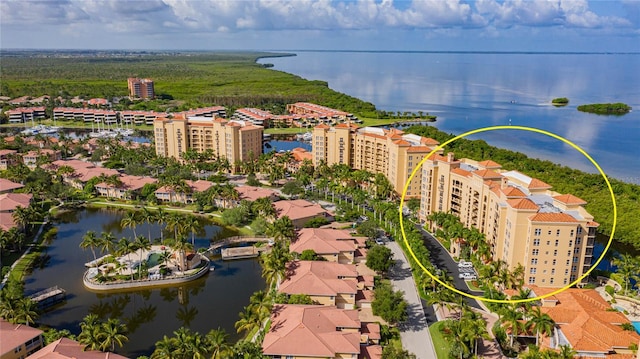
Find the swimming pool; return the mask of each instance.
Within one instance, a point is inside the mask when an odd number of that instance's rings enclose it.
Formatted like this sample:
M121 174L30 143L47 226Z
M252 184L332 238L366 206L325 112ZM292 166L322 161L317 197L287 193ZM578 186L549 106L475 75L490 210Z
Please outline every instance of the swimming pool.
M640 322L632 322L632 324L634 327L637 333L640 334Z
M614 305L613 307L620 312L624 312L625 310L626 309L620 306Z
M151 268L159 264L159 263L161 255L162 254L155 252L149 254L147 260L147 264L148 268Z

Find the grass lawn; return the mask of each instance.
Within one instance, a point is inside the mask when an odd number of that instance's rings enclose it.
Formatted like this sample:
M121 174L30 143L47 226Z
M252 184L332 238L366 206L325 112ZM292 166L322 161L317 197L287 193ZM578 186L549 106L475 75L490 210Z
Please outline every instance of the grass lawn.
M441 332L441 328L446 324L446 321L440 321L433 324L429 328L434 346L438 359L449 359L449 353L451 348L450 344L446 341Z
M465 281L470 290L475 291L481 291L483 290L475 285L474 286L474 281L470 281Z

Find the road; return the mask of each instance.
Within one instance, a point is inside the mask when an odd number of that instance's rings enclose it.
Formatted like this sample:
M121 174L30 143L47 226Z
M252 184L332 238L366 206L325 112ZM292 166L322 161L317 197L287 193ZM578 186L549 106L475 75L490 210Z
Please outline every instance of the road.
M395 290L403 291L405 300L408 302L408 320L398 326L400 333L403 348L416 355L417 359L433 359L437 358L432 340L430 334L428 325L420 298L418 294L408 261L399 245L395 242L389 242L387 246L391 249L395 262L389 272L389 276Z

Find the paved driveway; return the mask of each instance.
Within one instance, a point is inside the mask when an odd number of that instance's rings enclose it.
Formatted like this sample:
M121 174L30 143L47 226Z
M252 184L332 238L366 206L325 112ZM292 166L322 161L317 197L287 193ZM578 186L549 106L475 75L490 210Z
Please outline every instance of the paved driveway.
M386 245L391 249L396 262L389 272L389 276L395 290L399 290L404 292L404 297L408 304L408 320L402 324L398 326L400 332L403 348L414 354L420 359L433 359L437 358L429 330L422 304L415 285L409 264L402 250L396 242L390 242Z

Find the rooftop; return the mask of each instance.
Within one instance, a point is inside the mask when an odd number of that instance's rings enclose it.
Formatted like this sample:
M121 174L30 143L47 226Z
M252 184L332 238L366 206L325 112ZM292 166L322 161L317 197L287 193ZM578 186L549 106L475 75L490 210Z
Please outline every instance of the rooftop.
M0 347L0 356L13 351L13 349L19 346L29 340L43 334L43 331L36 328L34 328L21 324L13 324L5 320L0 318L0 336L2 339L2 344Z

